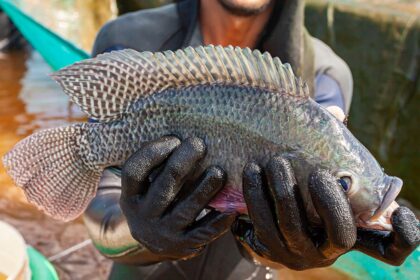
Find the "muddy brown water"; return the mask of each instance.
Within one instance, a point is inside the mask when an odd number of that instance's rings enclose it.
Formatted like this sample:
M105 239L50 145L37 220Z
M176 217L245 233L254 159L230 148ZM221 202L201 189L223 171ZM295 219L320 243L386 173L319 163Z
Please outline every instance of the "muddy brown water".
M48 76L51 70L38 53L30 51L0 53L0 158L18 141L36 130L63 125L78 121L85 120L85 116L74 106L69 103L68 99ZM33 246L47 257L53 256L72 246L88 239L88 235L80 219L66 224L52 220L44 215L28 204L22 191L14 186L11 180L6 174L2 164L0 164L0 219L16 227L23 235L27 243ZM46 0L23 0L18 3L20 7L45 25L61 35L71 40L80 47L88 51L90 50L97 31L114 13L112 0L97 1L93 0L72 0L68 1ZM53 263L61 279L105 279L109 272L111 262L99 254L91 244L74 253Z
M68 124L72 122L84 120L85 116L74 106L69 103L68 99L48 76L51 71L38 53L34 52L20 51L22 52L0 53L0 158L18 141L36 130ZM23 192L15 186L7 175L2 164L0 164L0 220L7 222L16 227L23 235L27 243L40 251L47 257L52 256L89 238L81 220L66 224L52 220L27 203ZM111 262L97 253L93 246L89 245L83 249L54 263L61 279L105 279L110 267Z

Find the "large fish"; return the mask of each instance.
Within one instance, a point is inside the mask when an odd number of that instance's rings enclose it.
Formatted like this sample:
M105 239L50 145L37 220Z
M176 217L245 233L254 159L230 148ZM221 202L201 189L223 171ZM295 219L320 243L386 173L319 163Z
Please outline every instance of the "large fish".
M242 169L247 161L254 159L263 164L273 155L284 154L289 158L295 170L298 182L312 220L318 219L306 189L309 174L316 168L328 169L344 187L357 221L362 226L390 229L389 217L390 207L403 185L399 178L387 176L372 155L350 132L339 120L311 99L306 85L296 77L288 64L282 64L278 58L272 58L269 54L242 48L208 46L181 50L151 53L126 50L109 53L76 63L57 72L52 75L72 100L98 123L84 123L40 131L19 142L3 159L8 172L18 186L23 188L29 201L33 203L53 217L64 220L74 219L83 212L95 194L102 171L109 166L121 165L144 143L165 135L177 135L183 139L194 135L203 138L207 146L207 156L196 171L197 175L211 164L224 168L228 175L228 182L224 190L210 205L222 211L247 212L241 193Z

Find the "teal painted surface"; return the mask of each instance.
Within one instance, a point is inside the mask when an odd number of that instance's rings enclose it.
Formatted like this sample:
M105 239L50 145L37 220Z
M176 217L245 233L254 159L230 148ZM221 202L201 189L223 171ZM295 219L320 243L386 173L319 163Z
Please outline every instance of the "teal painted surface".
M31 271L32 276L31 279L34 280L58 280L59 278L53 266L42 254L32 247L28 246L27 248L27 252L29 257L29 263Z
M354 279L378 279L385 280L389 279L408 280L420 279L420 250L418 247L406 260L403 265L397 267L385 264L359 252L351 252L343 256L334 264L334 268L348 275Z
M6 0L0 0L0 7L10 18L25 38L42 56L51 67L56 70L80 60L88 58L90 54L88 54L63 38L48 29L24 13L14 5L12 1Z

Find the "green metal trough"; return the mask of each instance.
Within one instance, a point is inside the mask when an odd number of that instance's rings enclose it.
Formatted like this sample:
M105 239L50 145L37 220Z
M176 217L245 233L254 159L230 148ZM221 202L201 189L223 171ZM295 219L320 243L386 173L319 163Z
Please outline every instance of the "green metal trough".
M50 30L26 14L15 5L13 1L5 0L0 0L0 7L9 17L25 38L41 55L52 68L56 70L80 60L89 58L89 54Z
M0 7L10 18L26 39L42 56L51 67L56 70L80 60L89 58L89 54L77 47L73 44L50 30L26 14L13 4L13 2L8 0L0 0ZM420 279L420 250L418 247L407 259L403 265L396 267L385 264L359 252L350 252L341 257L333 266L333 268L347 275L353 279L394 279L405 280Z

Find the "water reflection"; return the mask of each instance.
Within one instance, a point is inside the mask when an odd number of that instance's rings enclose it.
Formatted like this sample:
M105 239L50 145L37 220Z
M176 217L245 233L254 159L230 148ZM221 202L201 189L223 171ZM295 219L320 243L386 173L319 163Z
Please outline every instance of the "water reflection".
M84 116L77 106L69 102L68 98L59 87L48 75L52 69L48 66L37 52L33 52L27 62L27 71L21 82L22 88L19 97L25 105L25 115L31 115L35 118L31 121L25 120L21 121L19 118L19 135L25 135L31 132L35 129L61 126L73 121L77 120Z
M20 138L16 133L17 128L18 126L14 117L24 111L25 107L18 97L21 89L21 85L18 81L22 79L26 69L25 63L26 59L26 55L21 53L0 54L0 67L1 71L0 80L0 157L15 144ZM6 174L2 164L0 164L0 195L9 199L12 199L17 202L22 201L22 192L18 189L13 187L13 184L11 180Z
M37 52L13 52L9 53L0 54L0 67L1 71L0 82L0 158L21 139L39 129L61 126L73 122L86 120L83 114L75 105L70 103L68 98L48 75L52 70L44 61ZM18 202L24 202L25 200L21 190L15 187L10 179L7 175L2 165L0 165L0 198L5 198Z
M84 116L75 105L71 105L67 97L47 75L52 71L37 52L11 52L0 54L0 158L12 148L18 141L36 130L68 124L72 122L85 120ZM58 222L46 216L31 205L27 203L22 190L14 185L10 178L6 174L3 166L0 162L0 220L10 223L20 231L28 244L34 247L47 257L54 255L89 238L80 220L68 223ZM111 262L99 254L93 246L88 246L53 264L61 279L106 279Z

